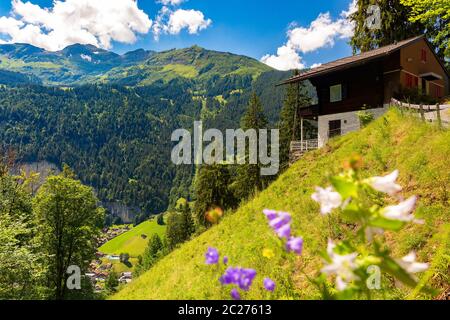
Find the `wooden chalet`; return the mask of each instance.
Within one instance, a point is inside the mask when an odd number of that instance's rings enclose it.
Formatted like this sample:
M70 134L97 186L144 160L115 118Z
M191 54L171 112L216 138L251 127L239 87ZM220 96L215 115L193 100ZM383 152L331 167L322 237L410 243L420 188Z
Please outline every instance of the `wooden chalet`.
M440 98L449 94L449 75L444 64L437 56L433 48L423 35L407 40L366 52L327 63L287 80L282 84L292 84L302 81L309 80L316 89L318 98L316 104L298 109L298 115L303 129L303 119L314 123L317 127L317 140L304 140L303 131L299 141L293 141L293 148L302 151L316 147L322 147L330 137L359 129L360 125L357 111L366 110L373 113L375 117L383 115L393 96L403 88L416 89L435 98Z

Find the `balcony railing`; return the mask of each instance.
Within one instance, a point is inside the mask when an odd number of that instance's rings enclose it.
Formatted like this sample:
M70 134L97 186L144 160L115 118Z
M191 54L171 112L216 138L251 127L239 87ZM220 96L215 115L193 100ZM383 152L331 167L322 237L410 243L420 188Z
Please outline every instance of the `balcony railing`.
M307 151L318 149L318 142L317 138L312 140L296 141L292 141L290 145L290 157L289 155L290 160L290 164L294 163L302 157L304 153L309 152Z
M296 141L292 141L290 145L290 148L291 152L306 152L312 150L318 149L318 140L316 139L312 139L310 140Z

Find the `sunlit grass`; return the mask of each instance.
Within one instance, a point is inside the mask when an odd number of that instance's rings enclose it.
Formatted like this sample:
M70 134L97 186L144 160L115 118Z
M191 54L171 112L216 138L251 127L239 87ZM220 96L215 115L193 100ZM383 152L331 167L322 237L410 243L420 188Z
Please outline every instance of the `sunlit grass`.
M320 298L315 287L307 280L307 276L314 277L322 265L318 252L326 247L327 239L339 233L339 228L334 225L330 228L330 220L319 215L317 205L309 198L316 185L327 186L328 177L340 171L342 163L356 152L364 157L363 175L369 176L387 173L398 168L400 172L400 183L405 187L404 196L418 195L420 199L417 216L425 221L425 225L411 225L397 234L387 234L388 241L393 249L394 256L399 257L406 255L411 250L416 250L420 261L428 261L432 267L422 276L429 286L443 287L448 279L450 249L448 236L450 216L450 200L448 188L450 180L450 133L411 117L403 116L396 110L391 110L386 116L376 121L363 130L336 139L324 148L308 154L285 173L264 192L232 214L228 214L221 223L195 239L185 244L160 261L152 269L111 298L119 299L229 299L229 290L221 289L218 279L220 270L204 264L204 255L209 245L218 248L221 254L229 255L230 265L255 268L258 274L251 291L242 297L250 299L309 299ZM286 254L280 246L277 238L269 228L261 210L265 208L288 211L293 214L293 230L304 237L304 254L300 259ZM393 284L390 278L383 276L382 283L384 289L374 294L374 298L407 298L409 294L419 298L431 298L410 292L404 288L393 289ZM272 296L263 289L262 281L265 276L272 278L277 284L277 289ZM268 259L263 256L263 249L271 249L275 254L274 258Z
M154 220L147 221L135 227L129 231L109 241L99 248L99 251L106 254L113 254L118 255L122 253L128 253L132 257L136 258L143 253L148 243L149 238L156 233L162 237L164 234L166 226L162 226L157 224L156 219L152 219ZM144 234L146 238L142 237Z

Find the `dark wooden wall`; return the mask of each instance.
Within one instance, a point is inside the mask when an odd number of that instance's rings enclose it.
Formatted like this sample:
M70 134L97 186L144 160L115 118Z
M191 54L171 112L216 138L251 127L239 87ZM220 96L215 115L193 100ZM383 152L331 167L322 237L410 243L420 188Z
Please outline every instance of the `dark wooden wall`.
M383 74L385 69L383 59L378 59L357 67L328 74L311 80L312 84L317 88L319 103L319 114L324 115L354 111L365 109L375 108L383 106L384 98L384 89ZM330 103L330 86L341 84L346 86L346 96L342 101Z

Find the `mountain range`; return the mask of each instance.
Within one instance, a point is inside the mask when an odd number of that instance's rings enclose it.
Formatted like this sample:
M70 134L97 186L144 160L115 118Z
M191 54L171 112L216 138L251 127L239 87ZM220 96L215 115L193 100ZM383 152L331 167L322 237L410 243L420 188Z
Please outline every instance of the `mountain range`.
M0 69L23 74L46 85L63 85L70 86L91 83L116 83L124 85L147 85L157 81L167 82L178 77L206 81L219 77L247 76L254 79L262 73L273 69L249 57L207 50L196 46L184 49L175 49L163 52L157 52L140 49L121 55L89 45L74 44L60 51L52 52L27 44L6 44L0 46Z

